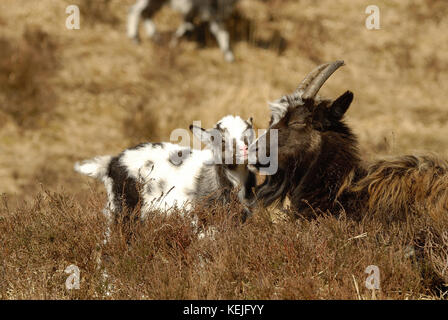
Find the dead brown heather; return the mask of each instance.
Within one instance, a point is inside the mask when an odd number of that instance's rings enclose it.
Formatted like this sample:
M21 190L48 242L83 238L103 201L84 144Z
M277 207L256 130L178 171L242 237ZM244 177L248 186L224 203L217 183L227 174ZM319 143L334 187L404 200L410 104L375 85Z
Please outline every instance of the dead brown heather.
M235 212L236 202L226 207L217 207L208 212L198 207L196 211L207 225L217 228L216 240L207 239L199 240L193 231L189 220L176 217L155 216L134 227L130 242L125 228L117 228L109 244L100 249L99 245L105 222L101 214L104 195L93 193L79 199L63 192L43 191L30 203L22 204L17 210L8 210L8 204L4 201L0 209L0 238L2 245L0 252L0 297L4 299L88 299L105 298L105 285L96 261L100 254L108 257L104 259L113 287L111 299L357 299L355 281L359 287L361 298L372 299L372 293L363 286L366 276L364 269L371 264L378 265L381 271L381 290L376 292L376 297L386 299L416 299L439 293L429 291L431 278L427 275L424 279L416 259L406 257L406 228L395 222L386 227L374 219L357 223L343 217L321 216L311 221L286 219L273 224L268 212L261 210L245 224L239 224L229 212ZM441 225L424 217L420 217L406 227L422 232L434 241L422 248L427 261L441 269L444 262L443 250L437 237L442 235L433 232ZM81 289L71 291L65 290L65 268L73 263L81 269Z

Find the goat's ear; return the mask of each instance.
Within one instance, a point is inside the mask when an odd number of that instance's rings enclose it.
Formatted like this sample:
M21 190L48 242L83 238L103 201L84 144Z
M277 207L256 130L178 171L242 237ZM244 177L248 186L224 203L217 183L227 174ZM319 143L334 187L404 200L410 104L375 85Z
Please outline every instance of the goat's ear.
M213 130L206 130L200 127L194 125L190 125L189 129L190 129L195 137L202 142L206 144L211 144L215 139Z
M286 102L281 99L274 102L269 103L269 107L271 111L271 119L270 124L271 126L277 123L284 117L287 112L288 108L287 102Z
M253 117L251 117L247 119L247 122L252 128L253 124Z
M198 126L192 124L189 128L192 132L195 137L202 142L206 142L204 140L206 136L207 131L204 129Z
M342 119L343 116L348 109L353 100L354 94L350 91L346 91L346 92L336 99L332 104L330 108L332 118L339 120Z

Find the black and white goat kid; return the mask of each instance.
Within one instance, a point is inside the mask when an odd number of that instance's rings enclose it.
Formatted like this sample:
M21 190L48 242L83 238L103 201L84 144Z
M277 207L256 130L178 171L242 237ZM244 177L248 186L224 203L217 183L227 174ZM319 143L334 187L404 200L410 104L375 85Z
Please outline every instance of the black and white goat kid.
M175 44L186 32L194 29L194 22L196 18L200 21L209 22L210 30L215 37L226 61L230 62L234 61L234 56L230 46L230 39L229 34L224 25L225 21L231 14L235 5L238 0L136 0L136 2L129 10L127 26L127 31L128 37L139 43L139 22L142 17L144 21L144 26L148 37L152 38L157 35L156 28L152 18L165 4L169 4L175 10L179 12L183 15L183 22L177 29L172 43Z
M158 211L168 215L177 208L179 212L188 212L196 202L204 200L224 204L230 200L231 192L238 190L238 198L245 205L252 202L252 189L255 185L255 175L247 169L248 155L248 146L253 142L255 137L251 118L246 121L237 116L225 116L209 131L193 125L189 126L195 137L199 138L207 147L201 150L193 149L170 143L145 143L126 150L115 156L100 156L75 164L75 170L80 173L101 180L106 187L108 199L104 212L110 226L117 216L123 209L132 210L140 203L140 217L143 221L150 212ZM246 205L245 216L251 213ZM108 228L105 238L109 238L110 228Z

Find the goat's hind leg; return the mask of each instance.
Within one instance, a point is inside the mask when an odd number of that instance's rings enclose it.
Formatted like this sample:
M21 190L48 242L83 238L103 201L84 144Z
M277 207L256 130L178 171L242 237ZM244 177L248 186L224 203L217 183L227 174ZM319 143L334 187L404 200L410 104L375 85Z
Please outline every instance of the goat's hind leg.
M139 42L140 41L139 34L139 27L140 17L142 16L142 12L148 7L149 3L150 0L137 0L136 3L129 8L127 23L127 36L135 42Z
M171 41L170 46L173 47L177 46L179 42L180 39L189 31L190 31L194 30L194 26L193 23L186 21L184 21L177 29Z
M114 205L109 202L103 210L103 213L106 219L106 227L103 235L104 237L101 244L99 244L99 249L100 247L99 253L96 260L97 264L97 269L101 270L101 281L104 286L105 290L104 292L106 296L110 296L113 290L113 286L111 283L110 277L104 264L105 261L109 260L107 255L103 253L102 247L108 244L110 240L111 234L111 228L113 224L114 220L114 212L112 209Z
M183 21L181 25L177 28L173 38L172 39L169 46L173 47L177 46L180 40L187 32L192 31L194 30L194 26L193 21L195 15L195 11L194 10L190 10L187 14L184 15Z
M147 6L143 11L141 14L142 14L143 19L143 23L147 38L154 40L156 42L160 41L160 37L152 18L156 12L158 12L164 4L165 4L166 0L150 0L150 1Z
M230 47L230 39L228 31L225 28L222 22L218 22L213 20L210 23L210 30L217 40L219 46L224 55L225 60L228 62L233 62L234 60L234 56L232 51Z
M144 27L148 38L153 38L157 35L156 26L152 20L152 16L162 7L165 2L164 0L138 0L134 5L130 7L128 15L127 30L128 37L138 43L139 43L140 39L139 34L139 23L141 16L144 21Z

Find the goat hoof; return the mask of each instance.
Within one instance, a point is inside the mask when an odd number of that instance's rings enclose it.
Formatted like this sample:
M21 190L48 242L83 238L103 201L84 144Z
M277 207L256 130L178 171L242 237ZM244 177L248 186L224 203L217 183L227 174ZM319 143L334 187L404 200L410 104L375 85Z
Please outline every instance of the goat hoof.
M158 33L156 33L148 37L155 43L155 44L160 45L163 43L163 39L161 35Z
M178 46L179 42L178 38L173 38L172 40L171 38L170 45L169 43L170 48L174 48Z
M230 63L235 61L235 59L233 53L229 51L230 52L226 52L224 55L225 60Z
M130 40L131 38L132 43L136 45L140 45L141 42L139 37L131 37Z

